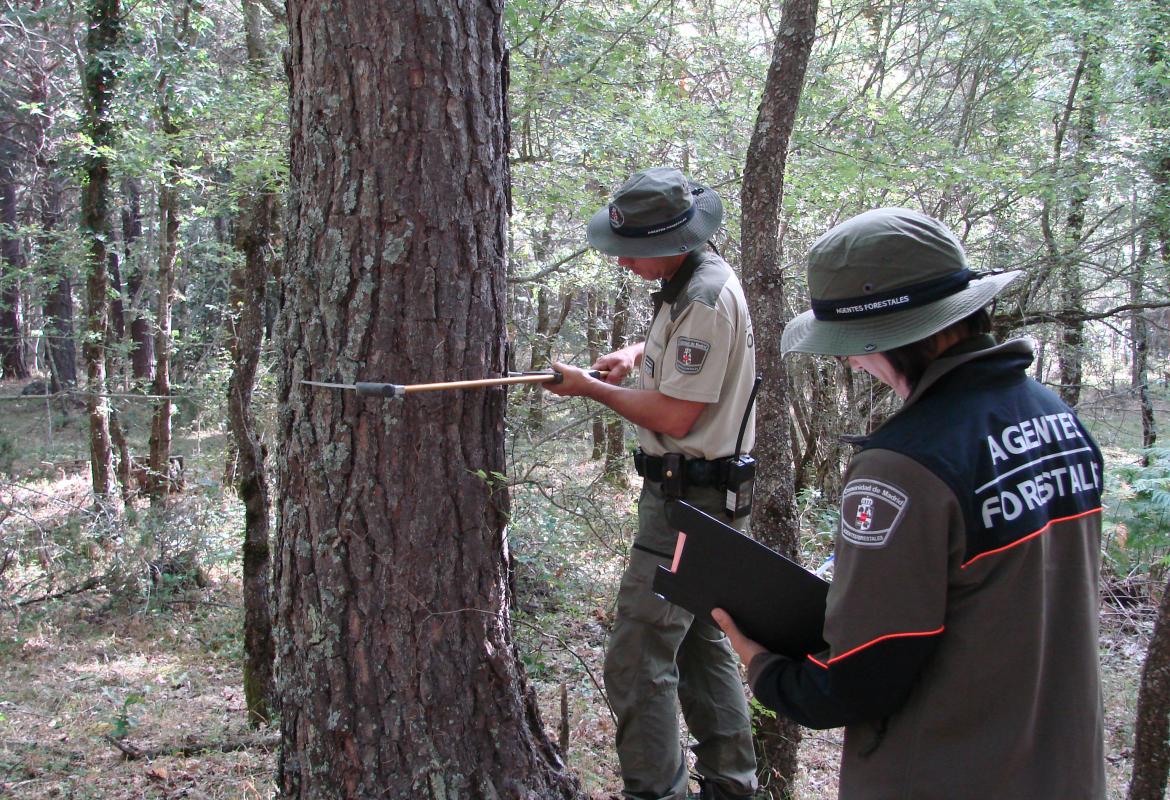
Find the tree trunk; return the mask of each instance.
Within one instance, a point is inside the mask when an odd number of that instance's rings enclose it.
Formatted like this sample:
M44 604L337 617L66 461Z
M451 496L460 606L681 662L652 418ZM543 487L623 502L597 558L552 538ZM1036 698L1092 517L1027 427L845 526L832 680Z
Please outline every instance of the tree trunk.
M159 188L159 254L157 278L158 294L155 318L155 373L151 391L158 397L153 414L150 444L148 493L153 507L162 507L166 497L173 489L170 466L172 439L171 367L172 314L175 291L175 268L177 262L180 206L179 187L182 171L179 136L183 132L174 119L174 76L164 70L158 82L158 118L160 129L170 144L168 157ZM193 45L195 28L191 20L191 0L183 0L183 6L176 20L172 38L161 45L164 55L177 59Z
M778 348L786 312L784 285L778 267L782 263L779 224L787 152L815 34L817 0L785 0L763 96L746 158L742 194L742 243L744 283L752 314L757 351L757 367L765 381L758 399L756 452L759 462L752 525L753 536L789 557L798 558L799 537L793 489L793 462L789 428L788 376ZM800 736L799 726L780 715L772 718L756 713L754 723L757 734L760 782L774 799L792 797Z
M154 343L149 316L144 313L145 260L141 258L138 244L143 235L141 212L141 191L137 179L128 179L122 184L126 202L122 210L123 262L126 266L126 294L129 300L131 373L135 381L141 384L152 382L154 376Z
M116 76L116 50L121 34L121 14L119 0L91 0L87 8L88 28L84 77L85 119L84 126L91 143L84 161L85 178L81 206L81 227L88 244L86 329L83 352L87 373L86 405L90 431L91 476L95 497L100 501L110 498L113 490L113 456L109 424L109 405L106 396L106 365L105 353L109 336L108 278L106 272L109 227L107 218L109 169L107 153L115 146L115 136L109 113Z
M260 440L251 406L263 339L265 298L268 275L267 254L275 221L277 198L272 192L258 191L256 196L240 214L236 224L235 245L244 255L244 264L233 270L231 276L229 348L234 366L228 388L229 423L238 454L235 485L245 508L243 555L244 643L244 691L250 721L254 726L271 720L270 702L275 694L273 671L275 651L270 610L269 490L265 468L265 449Z
M627 424L624 419L615 413L608 413L609 421L606 427L606 445L603 473L607 480L622 488L628 486L628 474L627 470L629 454L626 448L625 439ZM630 292L628 284L624 280L614 300L612 325L610 340L610 351L614 351L627 345L627 331L630 313Z
M242 555L245 659L243 681L249 720L253 725L270 722L275 694L274 668L275 652L270 605L270 500L265 461L266 449L262 443L251 406L263 341L267 283L270 273L268 258L276 226L277 197L267 186L257 185L251 199L245 199L235 222L233 244L244 255L244 263L232 271L230 282L229 347L234 365L228 388L229 422L237 452L235 475L236 488L245 508L245 525ZM254 0L243 0L245 28L249 65L258 70L263 67L265 56L259 6Z
M1148 322L1141 310L1134 310L1130 318L1130 333L1132 353L1131 362L1131 391L1138 400L1142 426L1142 449L1147 450L1156 444L1157 434L1153 404L1150 396L1148 372L1149 352L1149 339ZM1136 307L1144 301L1144 285L1150 253L1150 244L1143 230L1142 239L1135 262L1135 271L1129 280L1130 292L1130 303ZM1150 466L1149 452L1143 454L1143 466Z
M602 346L605 330L601 323L601 317L608 305L597 291L588 291L585 296L586 320L586 340L590 364L595 363L602 354ZM594 410L591 423L591 433L592 443L591 460L598 461L604 456L607 440L604 418L600 412L601 404L596 404L599 408Z
M1170 766L1170 584L1163 589L1157 618L1142 673L1134 729L1133 772L1127 800L1164 800Z
M1163 588L1158 615L1142 672L1134 730L1133 769L1127 800L1160 800L1165 797L1170 766L1170 584ZM1150 70L1144 90L1148 100L1151 128L1163 134L1170 129L1170 111L1167 106L1169 92L1162 78L1167 60L1166 28L1170 23L1170 9L1165 2L1151 4L1146 22L1146 55ZM1155 191L1148 228L1163 268L1170 263L1170 149L1164 137L1160 138L1151 159ZM1145 265L1148 247L1143 246L1139 262ZM1146 408L1143 403L1143 424Z
M169 480L169 466L172 443L172 414L170 368L171 319L174 290L174 272L177 254L179 223L177 173L173 166L168 169L159 190L160 241L158 269L158 295L154 334L155 368L152 392L156 397L149 444L150 448L147 492L153 506L161 506L171 488Z
M1047 199L1042 216L1042 226L1058 283L1057 296L1059 308L1069 317L1061 323L1056 351L1060 397L1073 408L1079 402L1083 381L1085 351L1083 314L1085 307L1081 270L1083 233L1092 173L1089 158L1095 145L1097 116L1100 112L1103 41L1095 35L1089 33L1070 90L1063 116L1056 133L1054 170L1061 183L1070 186L1064 235L1058 240L1050 226L1050 205ZM1077 119L1071 130L1073 151L1069 168L1065 169L1062 158L1064 138L1068 132L1075 110Z
M13 164L0 165L0 247L0 285L4 286L0 294L0 367L5 378L26 379L30 374L25 353L21 289L21 274L24 265L19 236L16 235L17 212L16 172Z
M580 795L546 733L514 648L510 626L511 565L503 532L508 513L508 489L494 476L505 469L503 420L506 398L502 389L428 393L395 403L302 386L300 379L347 381L376 376L410 384L436 374L467 379L505 371L504 335L506 224L508 183L502 2L424 1L408 6L370 0L288 1L292 192L281 320L279 518L275 575L282 741L277 780L282 795L297 798L568 798Z
M67 264L56 264L56 273L42 276L47 286L42 308L46 340L46 361L49 367L51 391L55 393L75 386L77 381L77 364L74 337L74 304L70 277ZM46 252L52 247L62 216L62 181L56 177L50 177L43 182L40 191L41 242Z

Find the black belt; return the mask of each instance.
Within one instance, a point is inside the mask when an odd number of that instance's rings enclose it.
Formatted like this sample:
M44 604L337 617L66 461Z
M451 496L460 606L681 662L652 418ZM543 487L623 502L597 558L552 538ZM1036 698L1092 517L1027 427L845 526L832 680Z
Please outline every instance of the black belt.
M730 457L712 460L684 458L685 485L699 487L705 486L724 487L726 482L726 470ZM663 457L648 455L639 448L633 454L636 472L648 480L655 482L663 482Z

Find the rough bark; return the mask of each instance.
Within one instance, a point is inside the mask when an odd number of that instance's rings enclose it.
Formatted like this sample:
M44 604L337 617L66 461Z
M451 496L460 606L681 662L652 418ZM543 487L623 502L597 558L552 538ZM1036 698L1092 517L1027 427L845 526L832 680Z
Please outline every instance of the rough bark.
M436 374L456 379L497 375L506 369L504 339L507 163L502 2L424 1L408 7L371 0L289 1L292 187L281 315L279 518L275 580L282 743L277 782L283 796L303 798L570 798L580 794L547 735L517 657L510 630L510 561L503 532L508 510L508 491L492 475L505 469L502 389L428 393L394 404L336 391L309 390L299 380L387 379L408 384Z
M1142 673L1134 729L1133 772L1127 798L1131 800L1162 800L1166 795L1168 776L1170 772L1170 584L1163 589L1157 618Z
M771 62L746 159L742 195L742 241L744 285L752 311L758 372L765 378L758 400L755 454L760 462L752 524L753 536L790 557L798 557L799 535L795 510L792 449L789 426L788 376L778 348L786 312L784 284L779 269L781 262L780 217L788 143L793 129L815 33L817 0L785 0ZM757 716L756 724L761 783L773 799L792 796L801 729L788 719Z
M90 435L91 475L94 495L99 501L110 498L113 488L113 455L109 424L109 405L106 396L106 350L109 334L109 317L107 264L109 167L107 154L115 145L115 134L109 114L117 72L114 52L121 34L121 13L119 0L92 0L87 7L88 29L84 72L85 128L92 145L84 160L85 178L81 204L81 228L88 245L86 292L86 331L82 348L87 374L86 404Z

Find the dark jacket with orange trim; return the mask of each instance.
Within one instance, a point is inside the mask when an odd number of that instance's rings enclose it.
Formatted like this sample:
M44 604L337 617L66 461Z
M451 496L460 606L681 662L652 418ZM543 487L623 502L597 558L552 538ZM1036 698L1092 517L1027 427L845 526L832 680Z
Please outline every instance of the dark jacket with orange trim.
M824 637L831 649L798 662L769 653L755 657L748 668L752 691L762 703L811 728L846 726L839 794L841 798L949 799L1104 798L1103 722L1098 659L1098 590L1102 463L1098 448L1070 408L1024 372L1032 360L1031 343L1019 339L997 346L989 336L976 336L957 345L931 364L902 409L862 443L846 474Z

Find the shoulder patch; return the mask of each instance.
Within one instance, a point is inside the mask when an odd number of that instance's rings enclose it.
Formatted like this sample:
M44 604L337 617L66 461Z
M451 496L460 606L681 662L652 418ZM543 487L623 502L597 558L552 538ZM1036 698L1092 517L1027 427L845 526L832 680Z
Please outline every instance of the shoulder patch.
M678 372L685 374L698 374L701 370L711 346L708 342L684 337L680 337L677 341L676 358L675 366Z
M909 500L907 493L894 485L871 479L855 479L848 484L843 491L841 503L841 532L844 539L859 547L874 548L884 547L900 521Z

